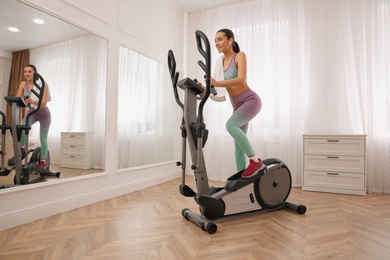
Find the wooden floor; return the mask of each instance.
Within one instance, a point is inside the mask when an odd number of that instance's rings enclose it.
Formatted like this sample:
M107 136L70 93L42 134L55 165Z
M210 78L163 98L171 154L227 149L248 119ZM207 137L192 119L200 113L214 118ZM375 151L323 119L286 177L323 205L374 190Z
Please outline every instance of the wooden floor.
M94 259L236 259L362 259L390 259L390 194L369 194L365 196L357 196L303 191L297 187L292 190L289 201L305 204L309 210L304 215L282 210L242 217L217 223L219 229L215 234L210 235L182 217L181 210L186 207L196 210L197 206L192 198L185 198L178 194L179 179L61 214L0 232L0 259L56 259L75 259L79 260Z

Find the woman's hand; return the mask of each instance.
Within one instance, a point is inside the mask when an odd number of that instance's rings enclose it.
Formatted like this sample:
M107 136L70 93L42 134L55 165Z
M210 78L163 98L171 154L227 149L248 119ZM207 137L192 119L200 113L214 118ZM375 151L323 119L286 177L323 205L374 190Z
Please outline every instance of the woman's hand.
M211 82L211 86L215 86L213 87L217 86L217 82L214 78L210 78Z
M32 104L33 102L34 101L30 98L25 97L27 98L25 98L25 103L28 104Z
M201 82L197 82L199 86L200 86L204 89L206 89L206 88Z
M214 78L211 77L210 80L211 86L216 86L217 82ZM197 83L204 88L207 88L205 86L200 83Z

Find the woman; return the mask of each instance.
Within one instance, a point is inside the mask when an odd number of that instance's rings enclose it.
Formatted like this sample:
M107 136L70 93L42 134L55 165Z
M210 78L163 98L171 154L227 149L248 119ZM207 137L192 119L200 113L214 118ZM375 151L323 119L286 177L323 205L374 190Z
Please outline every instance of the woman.
M249 123L260 111L262 106L262 102L260 98L254 91L250 89L246 81L247 65L245 53L240 51L239 45L235 41L233 32L229 29L220 29L215 36L215 45L219 53L223 53L222 63L224 79L222 80L211 78L211 86L226 88L230 98L231 103L233 107L233 113L226 123L226 128L230 135L234 138L235 144L235 158L237 170L239 171L246 170L241 174L242 178L248 178L255 175L266 167L260 159L256 155L246 135ZM249 165L247 168L247 158L249 158Z
M48 134L51 122L51 113L47 105L49 97L49 89L47 83L45 85L43 96L41 103L40 109L29 118L29 124L32 125L38 121L40 124L40 132L41 154L41 158L39 166L40 168L45 169L47 168L45 160L47 156L48 150ZM34 65L29 64L25 66L24 71L24 76L25 80L20 83L16 96L24 97L26 102L30 107L26 115L30 114L38 104L38 99L33 99L31 95L34 87L33 81L34 73L38 71ZM20 143L22 152L22 156L25 157L27 154L23 147L25 142L25 134L22 133ZM22 121L23 126L25 123L26 117Z

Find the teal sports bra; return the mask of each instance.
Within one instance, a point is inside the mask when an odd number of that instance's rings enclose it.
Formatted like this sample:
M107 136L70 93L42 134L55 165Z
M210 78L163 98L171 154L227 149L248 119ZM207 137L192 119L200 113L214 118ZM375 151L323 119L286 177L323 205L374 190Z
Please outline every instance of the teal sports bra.
M226 71L224 71L224 76L225 80L236 78L237 78L238 74L238 69L235 62L236 56L237 54L235 53L232 58L228 67Z

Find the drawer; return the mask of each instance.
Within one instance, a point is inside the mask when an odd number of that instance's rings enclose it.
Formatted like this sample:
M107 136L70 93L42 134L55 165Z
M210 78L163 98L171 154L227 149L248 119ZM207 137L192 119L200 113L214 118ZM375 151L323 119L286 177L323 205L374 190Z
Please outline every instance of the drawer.
M83 134L63 134L61 137L61 142L62 144L73 145L84 145L85 143L85 135Z
M324 188L346 190L356 190L365 191L365 179L364 174L348 173L338 172L340 173L329 172L305 171L304 172L304 186L311 187Z
M358 173L363 174L365 171L365 162L364 157L344 156L336 156L314 155L304 155L304 170L313 171L320 171L341 172Z
M85 146L79 145L62 145L61 148L61 153L64 155L79 155L84 156L85 154Z
M66 167L79 168L83 168L85 165L85 160L84 156L67 155L63 155L61 158L61 167Z
M304 140L304 154L332 155L341 155L360 156L364 156L365 152L365 140L361 139L347 139L327 138L323 138L314 139L308 138Z

